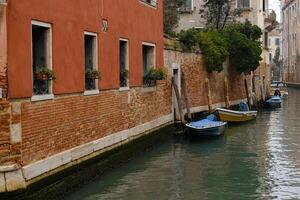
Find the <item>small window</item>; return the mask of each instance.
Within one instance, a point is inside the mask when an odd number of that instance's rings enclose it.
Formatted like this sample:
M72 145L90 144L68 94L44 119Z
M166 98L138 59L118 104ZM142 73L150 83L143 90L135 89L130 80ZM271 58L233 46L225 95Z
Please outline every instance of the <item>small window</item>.
M193 11L193 0L184 0L182 5L179 9L179 11L184 12L189 12Z
M155 45L153 44L147 43L143 43L142 48L142 59L143 75L144 79L147 73L150 68L155 68ZM145 83L145 78L144 80L144 85L150 85L147 83Z
M277 37L275 42L278 47L280 44L280 39L278 38Z
M84 39L85 64L85 89L86 91L93 90L97 90L98 88L98 77L99 79L98 64L97 45L97 34L93 33L85 32Z
M250 8L250 0L237 0L237 8Z
M130 86L129 85L129 55L128 40L122 39L120 40L119 49L119 54L120 72L120 86L121 88Z
M269 53L269 62L272 63L272 53Z
M151 44L143 44L142 51L143 67L143 75L146 75L147 71L151 68L155 67L155 45Z
M49 73L49 71L51 75L52 63L51 59L52 55L51 42L51 24L43 23L44 22L32 21L32 57L33 79L33 95L47 95L51 94L51 86L53 78Z
M139 0L142 2L154 7L157 7L157 0Z

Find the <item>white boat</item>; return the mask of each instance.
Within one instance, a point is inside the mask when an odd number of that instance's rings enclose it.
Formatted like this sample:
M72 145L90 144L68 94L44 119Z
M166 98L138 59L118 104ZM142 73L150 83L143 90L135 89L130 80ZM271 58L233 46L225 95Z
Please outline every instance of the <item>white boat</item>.
M218 121L214 121L207 119L203 119L203 120L192 122L185 125L187 129L188 133L201 136L218 136L224 133L227 123L227 122Z

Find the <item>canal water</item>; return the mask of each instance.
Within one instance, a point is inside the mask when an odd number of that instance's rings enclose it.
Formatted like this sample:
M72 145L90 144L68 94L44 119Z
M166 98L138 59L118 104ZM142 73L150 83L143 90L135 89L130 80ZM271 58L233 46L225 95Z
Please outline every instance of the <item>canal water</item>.
M149 150L141 153L125 163L96 178L89 182L83 183L75 189L64 195L62 199L73 200L93 200L120 199L141 200L168 199L172 200L183 199L222 199L226 200L241 199L300 199L300 90L290 89L288 99L284 100L282 108L275 110L265 110L260 113L256 121L229 127L223 136L211 139L188 138L175 136L170 131L170 136L163 139L160 144L154 146ZM48 196L45 192L41 197L44 199Z

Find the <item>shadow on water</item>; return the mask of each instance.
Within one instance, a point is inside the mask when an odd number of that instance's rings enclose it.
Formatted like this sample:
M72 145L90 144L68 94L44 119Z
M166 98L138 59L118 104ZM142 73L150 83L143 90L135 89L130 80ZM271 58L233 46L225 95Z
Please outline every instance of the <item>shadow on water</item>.
M145 199L220 199L224 200L239 199L300 199L300 126L299 122L300 116L300 90L290 89L288 100L284 100L282 108L274 110L263 110L258 115L257 120L246 123L230 125L223 136L212 138L206 138L174 136L172 127L164 128L157 134L116 150L113 155L105 156L89 162L57 179L46 187L36 187L26 194L18 197L25 199L64 199L69 200L126 199L136 200Z

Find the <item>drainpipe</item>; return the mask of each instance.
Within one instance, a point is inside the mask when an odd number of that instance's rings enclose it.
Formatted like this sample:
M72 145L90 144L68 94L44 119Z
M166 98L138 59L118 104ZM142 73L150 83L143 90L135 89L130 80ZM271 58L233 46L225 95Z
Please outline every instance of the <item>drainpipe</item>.
M7 46L7 8L8 0L0 0L0 68L0 129L1 127L0 136L0 197L1 193L12 192L25 189L26 187L25 179L21 167L21 153L20 149L21 143L21 129L20 122L13 118L15 117L18 119L20 116L20 104L12 104L8 99L8 79L7 72L8 64L7 53L8 55Z
M0 51L0 99L6 99L7 97L7 52L7 29L6 14L7 0L0 0L0 48L1 46Z

